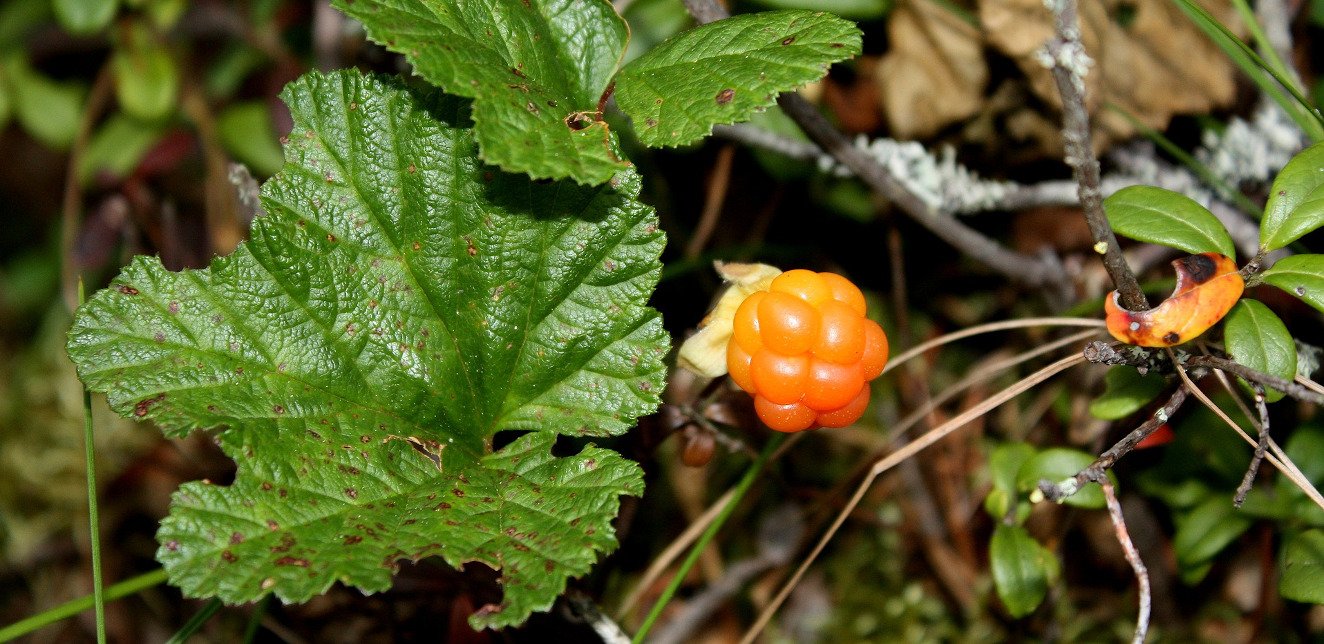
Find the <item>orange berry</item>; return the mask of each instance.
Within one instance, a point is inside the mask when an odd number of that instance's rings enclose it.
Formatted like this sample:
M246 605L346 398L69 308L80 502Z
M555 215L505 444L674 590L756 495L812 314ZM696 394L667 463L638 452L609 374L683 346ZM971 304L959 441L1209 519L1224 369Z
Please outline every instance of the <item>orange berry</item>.
M775 352L765 346L753 355L749 368L752 381L758 393L775 404L784 405L798 402L803 395L809 376L810 357L806 354L787 356Z
M863 357L866 339L865 320L848 305L834 300L829 300L820 306L820 327L812 351L817 357L834 362L845 364L857 363Z
M816 358L811 363L808 379L801 402L817 412L825 412L838 409L848 404L854 399L865 384L860 363L840 364Z
M751 355L764 345L760 335L760 327L758 317L758 305L767 293L763 291L757 291L745 298L738 308L733 319L734 333L734 338L746 352Z
M769 428L783 432L795 432L807 429L814 425L816 415L814 411L799 403L781 405L773 403L762 396L756 395L754 405L757 415Z
M816 337L819 325L819 315L816 309L800 298L783 292L773 291L768 293L757 303L757 315L759 322L760 335L764 345L783 355L794 355L803 353L809 350Z
M864 353L860 361L865 381L872 380L882 373L889 356L889 346L885 333L875 321L864 319L866 336Z
M751 363L751 355L745 351L738 342L731 341L727 346L727 366L730 377L746 392L752 394L757 391L750 373Z
M871 393L870 388L866 383L854 398L848 404L838 409L817 415L816 421L819 426L832 428L841 427L854 423L861 417L867 408Z
M795 269L785 272L775 278L769 286L769 291L786 293L795 296L816 308L833 298L833 293L827 282L817 273L803 269Z
M864 295L850 280L838 274L826 272L822 272L818 274L827 284L832 293L833 299L848 305L861 316L866 315L867 310Z

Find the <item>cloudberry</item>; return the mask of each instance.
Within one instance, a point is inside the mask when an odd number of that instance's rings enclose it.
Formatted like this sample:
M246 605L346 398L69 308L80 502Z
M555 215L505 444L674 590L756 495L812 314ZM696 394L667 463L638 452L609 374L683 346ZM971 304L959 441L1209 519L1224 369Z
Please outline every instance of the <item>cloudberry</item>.
M870 398L869 381L880 374L888 359L888 342L880 326L866 317L865 297L855 285L840 275L798 269L784 272L771 281L768 290L754 292L741 303L734 316L734 328L726 353L728 371L738 386L755 397L755 409L761 420L775 431L794 432L816 427L840 427L853 423L864 413Z

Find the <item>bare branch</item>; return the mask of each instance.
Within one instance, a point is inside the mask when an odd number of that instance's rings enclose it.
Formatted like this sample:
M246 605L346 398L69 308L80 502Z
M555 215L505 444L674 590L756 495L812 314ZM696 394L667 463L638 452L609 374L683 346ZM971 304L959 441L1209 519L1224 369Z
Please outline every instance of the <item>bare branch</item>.
M916 195L908 190L870 156L855 146L829 123L817 108L797 94L790 93L781 95L779 105L818 145L851 170L875 191L897 206L917 223L958 249L996 271L1029 286L1062 285L1066 274L1058 262L1035 258L1011 251L948 214L936 211Z
M1147 636L1152 606L1152 596L1148 571L1129 535L1121 509L1111 482L1106 477L1100 481L1104 493L1109 515L1115 529L1115 535L1125 554L1125 558L1131 566L1136 575L1139 587L1139 608L1136 627L1132 644L1143 644Z
M1151 308L1134 275L1122 255L1116 238L1104 214L1099 163L1093 152L1088 113L1085 105L1083 77L1090 61L1080 40L1080 31L1076 0L1056 0L1051 3L1055 19L1056 37L1047 42L1043 51L1045 65L1051 69L1063 103L1063 135L1066 163L1071 166L1079 187L1080 202L1096 245L1096 250L1102 254L1105 267L1121 295L1121 304L1134 312Z
M1058 502L1074 494L1089 482L1107 482L1106 472L1120 459L1135 448L1140 442L1153 433L1175 413L1185 401L1188 393L1186 388L1183 386L1176 389L1165 404L1154 412L1152 416L1096 459L1092 464L1065 481L1058 483L1044 479L1039 482L1039 490L1047 500Z
M1270 438L1268 413L1265 396L1264 387L1258 383L1251 386L1255 392L1254 398L1258 415L1258 439L1252 460L1234 496L1234 506L1240 508L1244 502L1253 484L1261 464L1267 452Z
M778 100L783 109L819 147L850 169L875 191L896 205L907 215L945 241L994 270L1031 287L1056 286L1065 293L1066 273L1057 261L1028 256L1009 250L948 214L935 210L893 177L891 173L854 145L830 124L817 108L795 93L785 93ZM729 17L729 12L715 0L684 0L687 10L702 24Z
M1222 370L1247 380L1279 391L1296 399L1318 405L1324 405L1324 396L1305 387L1275 375L1264 373L1239 364L1232 360L1211 356L1191 356L1185 360L1184 364L1188 367L1203 367Z

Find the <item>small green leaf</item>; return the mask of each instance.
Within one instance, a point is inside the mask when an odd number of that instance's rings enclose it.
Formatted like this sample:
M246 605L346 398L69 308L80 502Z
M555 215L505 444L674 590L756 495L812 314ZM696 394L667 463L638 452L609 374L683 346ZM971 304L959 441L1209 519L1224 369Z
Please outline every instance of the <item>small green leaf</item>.
M1173 539L1173 547L1176 553L1179 565L1183 570L1195 573L1200 572L1220 552L1253 525L1252 518L1236 510L1228 496L1215 494L1209 497L1190 511L1176 518L1176 533ZM1204 574L1191 575L1196 582Z
M21 52L16 52L5 61L5 72L13 91L14 111L17 120L30 135L47 146L57 149L65 149L71 144L78 131L86 90L84 86L75 82L57 82L31 69Z
M1289 381L1294 379L1296 372L1297 354L1292 336L1281 319L1266 306L1256 300L1242 299L1226 316L1224 331L1227 352L1237 363L1261 372L1279 376ZM1283 397L1282 393L1267 387L1265 393L1267 402L1275 402ZM1242 384L1249 390L1249 385L1242 379Z
M118 10L119 0L52 0L53 11L62 28L72 34L83 36L95 34L108 26Z
M145 5L145 12L158 30L167 31L176 25L190 5L189 0L152 0Z
M616 78L617 105L632 118L641 143L654 147L686 145L710 134L714 125L748 120L754 112L775 104L777 95L824 76L829 66L861 52L861 33L853 23L827 13L785 10L735 16L681 33L625 66Z
M1013 442L1000 444L990 456L988 465L993 487L984 502L984 509L996 520L1001 521L1005 519L1015 503L1019 508L1020 492L1017 488L1017 474L1024 463L1034 456L1036 448L1026 443Z
M1000 444L989 457L989 469L994 489L1000 489L1015 493L1019 492L1018 487L1018 474L1025 463L1035 456L1036 452L1035 448L1028 443L1015 442Z
M249 166L256 174L270 176L279 171L284 161L283 153L278 144L278 137L272 124L270 108L265 101L247 101L230 105L217 116L216 123L222 145L239 161Z
M1186 196L1169 190L1150 186L1132 186L1119 190L1105 200L1104 205L1109 221L1116 233L1137 240L1177 248L1192 254L1216 252L1235 259L1235 246L1226 229L1208 209Z
M116 84L116 95L121 107L126 113L143 120L159 120L171 114L174 110L179 94L180 79L176 64L164 43L158 41L145 27L135 26L128 37L117 47L110 61Z
M85 184L91 180L97 171L105 171L117 178L124 178L130 174L148 151L160 138L164 131L163 127L157 123L141 121L117 112L105 121L91 138L78 167L78 179Z
M1042 451L1024 464L1018 474L1018 488L1022 491L1029 491L1037 488L1040 479L1047 479L1055 483L1075 475L1095 461L1094 457L1081 451L1064 448L1051 448ZM1065 499L1064 503L1079 507L1097 509L1105 506L1105 499L1101 487L1093 483L1088 483L1075 494Z
M1307 603L1324 604L1324 530L1307 530L1295 536L1283 547L1282 558L1282 574L1279 586L1279 592L1284 598Z
M1013 617L1019 618L1030 614L1042 603L1051 580L1057 576L1058 564L1052 553L1032 538L1023 527L1006 525L999 523L995 528L990 544L990 564L998 595Z
M1301 299L1306 303L1324 313L1324 255L1311 254L1289 256L1279 259L1272 267L1260 275L1264 282L1277 287Z
M1317 143L1294 156L1276 177L1266 204L1261 226L1260 246L1270 251L1282 248L1324 224L1324 143Z
M535 178L572 178L582 184L602 184L629 165L617 157L615 138L595 111L624 53L629 33L624 21L606 0L480 0L436 3L419 0L336 0L335 6L365 24L370 38L392 51L404 54L418 74L452 94L474 99L475 134L484 160L510 171L526 173Z
M1315 421L1301 423L1294 428L1283 449L1286 454L1298 467L1307 480L1316 485L1324 484L1324 459L1319 458L1324 452L1324 424ZM1298 494L1305 494L1286 477L1281 477L1276 480L1284 485L1285 489L1289 489Z
M1112 367L1105 376L1106 389L1103 394L1090 403L1089 412L1097 418L1108 420L1119 420L1136 412L1162 393L1166 386L1166 378L1156 373L1148 373L1142 376L1137 369L1126 367Z
M550 606L569 578L587 573L599 555L617 546L612 526L621 495L642 492L641 469L612 451L589 446L564 458L551 452L559 434L581 437L621 435L659 404L669 343L658 313L645 305L658 279L663 240L654 211L638 201L639 175L624 171L616 185L592 188L504 173L478 160L467 102L432 88L410 89L403 80L342 72L304 75L284 90L294 123L283 170L262 187L265 216L255 219L250 240L206 269L170 272L155 258L140 257L77 311L68 349L83 381L122 415L153 420L172 437L207 427L239 468L231 486L192 482L180 487L160 528L158 558L185 595L248 603L272 592L287 602L305 601L337 581L374 593L388 588L398 561L440 556L455 567L474 560L500 570L505 595L470 619L476 627L513 625ZM492 445L528 431L498 451Z

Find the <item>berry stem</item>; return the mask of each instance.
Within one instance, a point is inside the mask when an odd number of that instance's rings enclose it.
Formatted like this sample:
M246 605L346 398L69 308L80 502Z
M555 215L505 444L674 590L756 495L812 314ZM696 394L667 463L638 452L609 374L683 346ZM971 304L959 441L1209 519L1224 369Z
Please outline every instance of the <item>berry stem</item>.
M746 471L734 490L734 494L728 503L695 543L668 585L654 605L646 619L633 638L632 644L642 644L651 628L674 595L701 554L727 520L772 455L786 438L786 434L776 434L768 440L758 458Z

